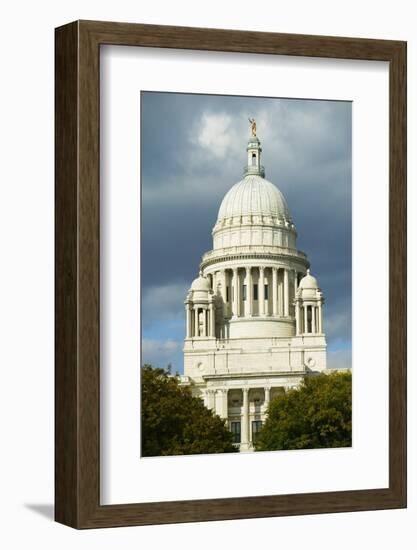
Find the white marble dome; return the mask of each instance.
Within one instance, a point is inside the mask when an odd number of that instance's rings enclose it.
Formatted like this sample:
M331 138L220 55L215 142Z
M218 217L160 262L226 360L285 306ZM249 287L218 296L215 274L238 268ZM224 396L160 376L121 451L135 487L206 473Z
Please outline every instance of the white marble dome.
M216 223L213 229L213 249L236 247L257 246L275 246L295 249L297 233L285 198L279 189L260 174L246 174L244 178L233 186L225 195L220 206Z
M287 203L283 195L276 186L269 181L259 175L247 175L230 189L223 199L218 214L218 223L230 218L236 218L246 216L265 216L284 221L291 222L291 217Z

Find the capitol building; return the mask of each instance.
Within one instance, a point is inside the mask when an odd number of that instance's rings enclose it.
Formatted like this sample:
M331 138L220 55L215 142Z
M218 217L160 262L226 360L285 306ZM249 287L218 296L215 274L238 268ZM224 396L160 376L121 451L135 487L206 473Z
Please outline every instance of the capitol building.
M265 419L269 402L276 395L300 384L304 377L326 369L326 341L323 325L323 296L316 279L309 271L310 264L305 253L297 249L297 232L284 196L276 186L265 178L265 170L261 163L262 146L256 134L256 122L251 118L251 134L247 147L247 162L242 180L231 187L222 200L212 232L213 248L202 256L199 275L192 283L185 300L186 320L186 335L184 345L184 375L180 377L182 384L191 386L193 394L202 398L206 406L226 420L235 442L241 451L251 451L257 435Z

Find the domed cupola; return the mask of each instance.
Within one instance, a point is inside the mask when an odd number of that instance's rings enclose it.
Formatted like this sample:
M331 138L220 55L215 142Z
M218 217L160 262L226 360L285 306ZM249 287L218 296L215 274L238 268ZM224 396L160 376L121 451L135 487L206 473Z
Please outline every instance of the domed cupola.
M211 291L211 287L209 279L203 276L202 272L200 271L199 275L192 283L190 290L191 297L194 302L204 301L208 301Z
M245 169L244 175L258 175L265 178L265 172L264 168L261 164L261 157L262 149L259 138L255 135L252 135L248 142L247 149L248 161L247 165Z
M322 308L324 301L323 295L317 283L317 279L310 274L309 268L306 275L300 281L295 297L294 302L296 318L296 335L314 335L322 333Z
M200 270L199 276L193 281L185 301L186 311L186 338L202 338L206 339L215 337L214 297L209 279L205 277Z
M213 249L236 247L262 247L269 246L295 249L297 235L285 197L277 187L265 178L265 170L261 163L262 146L259 139L256 135L256 124L254 119L250 119L252 130L247 147L247 164L244 170L244 177L227 192L220 206L216 223L213 229Z
M305 300L308 299L315 299L319 290L320 290L318 286L317 279L310 274L309 268L306 275L301 279L298 289L298 293L299 297Z

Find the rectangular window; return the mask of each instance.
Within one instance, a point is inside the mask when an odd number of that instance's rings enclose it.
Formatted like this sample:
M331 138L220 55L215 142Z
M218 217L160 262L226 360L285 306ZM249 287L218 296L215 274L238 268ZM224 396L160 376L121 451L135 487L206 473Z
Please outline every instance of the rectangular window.
M240 443L241 441L241 422L239 421L235 422L231 422L231 431L233 435L233 442L236 443Z
M226 301L229 302L229 286L227 286L226 289Z
M264 299L267 300L269 299L269 293L268 286L266 283L264 286Z
M243 301L247 300L246 299L246 285L243 285Z
M256 421L252 421L252 442L255 443L258 437L258 435L262 427L262 421L260 420L254 420Z
M253 287L253 298L254 300L258 300L258 284L254 284Z

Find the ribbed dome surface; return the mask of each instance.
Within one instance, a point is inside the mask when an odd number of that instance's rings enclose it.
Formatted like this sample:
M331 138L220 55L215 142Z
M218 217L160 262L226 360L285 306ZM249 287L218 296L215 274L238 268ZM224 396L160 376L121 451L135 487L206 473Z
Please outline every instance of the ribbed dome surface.
M291 218L287 203L283 195L274 184L258 175L248 175L232 187L225 196L221 204L218 215L218 220L240 216L255 215L270 216L291 222Z

